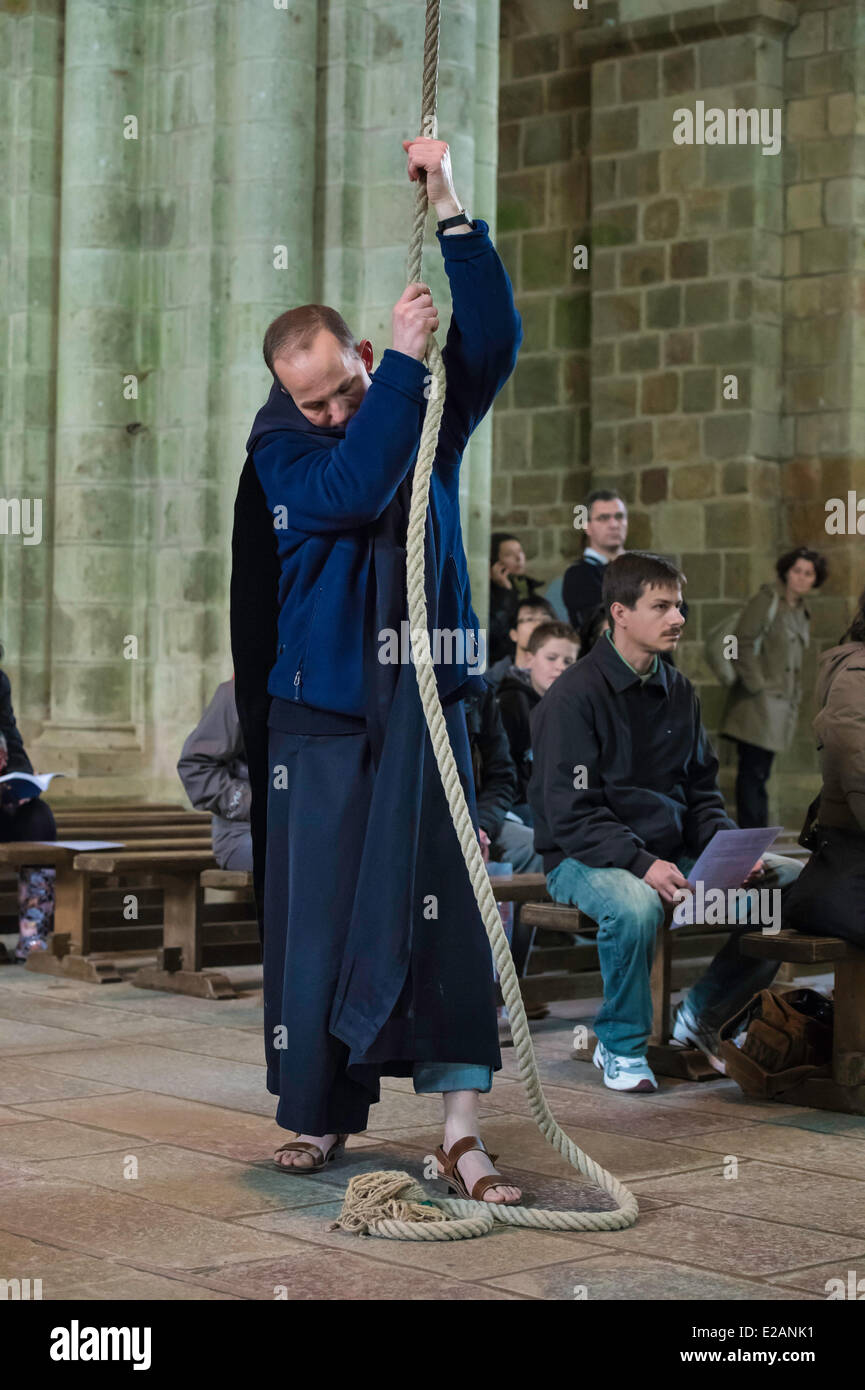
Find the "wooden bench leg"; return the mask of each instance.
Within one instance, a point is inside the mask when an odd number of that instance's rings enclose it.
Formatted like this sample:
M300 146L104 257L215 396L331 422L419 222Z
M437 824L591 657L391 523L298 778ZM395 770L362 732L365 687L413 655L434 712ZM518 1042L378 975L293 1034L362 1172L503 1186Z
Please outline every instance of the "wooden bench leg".
M68 954L86 956L90 949L90 875L67 867L57 867L55 879L55 902L53 930L56 938L67 936Z
M833 1078L841 1086L865 1086L865 951L849 946L847 957L835 970L834 1005Z
M236 998L236 991L226 976L216 971L202 971L202 909L204 892L197 873L160 876L163 888L163 945L157 966L146 966L137 971L132 981L137 987L163 990L214 999Z
M672 937L666 919L658 928L654 958L651 971L650 982L652 1005L652 1030L649 1040L651 1044L662 1045L669 1041L671 1033L671 981Z
M650 979L652 1006L652 1031L648 1041L646 1054L649 1065L658 1075L680 1077L687 1080L700 1081L719 1079L720 1075L698 1049L671 1042L671 970L673 950L673 934L670 928L672 913L670 909L658 929L655 952Z
M54 891L55 895L53 927L48 950L29 952L25 967L30 971L77 979L92 983L117 983L123 979L112 960L91 959L90 951L91 876L89 872L58 866L56 870Z

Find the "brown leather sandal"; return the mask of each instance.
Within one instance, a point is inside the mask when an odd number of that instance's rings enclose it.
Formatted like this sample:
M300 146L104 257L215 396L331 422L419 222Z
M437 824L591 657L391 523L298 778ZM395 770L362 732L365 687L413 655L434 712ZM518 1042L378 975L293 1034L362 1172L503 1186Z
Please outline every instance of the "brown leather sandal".
M435 1151L435 1155L442 1167L440 1178L448 1183L449 1189L467 1200L479 1201L483 1200L483 1195L489 1188L499 1186L517 1186L500 1175L488 1175L477 1179L470 1194L457 1170L457 1164L460 1158L474 1149L486 1153L492 1163L496 1162L498 1155L488 1151L482 1140L470 1135L455 1142L447 1154L441 1145ZM522 1198L503 1202L502 1205L517 1205Z
M287 1143L276 1150L275 1155L285 1152L312 1153L315 1160L311 1166L284 1165L274 1157L274 1166L283 1171L301 1175L310 1174L322 1171L328 1163L336 1157L337 1153L343 1150L348 1134L339 1134L336 1140L325 1155L320 1147L310 1142L297 1140Z

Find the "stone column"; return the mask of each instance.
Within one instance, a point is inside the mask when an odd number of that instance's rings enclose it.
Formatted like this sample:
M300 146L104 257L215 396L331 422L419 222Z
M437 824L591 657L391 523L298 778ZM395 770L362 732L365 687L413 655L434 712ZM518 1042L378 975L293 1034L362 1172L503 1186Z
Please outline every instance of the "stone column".
M0 536L0 601L3 615L0 636L6 651L1 665L10 675L17 718L29 743L48 712L47 627L51 581L52 474L54 433L54 340L56 316L59 215L62 4L57 0L33 13L33 7L4 6L0 16L0 125L9 137L0 144L0 413L3 423L0 496L13 506L8 522L15 524L15 507L30 502L30 537L9 530ZM32 528L41 513L41 531Z
M124 119L139 112L140 53L134 0L68 0L65 11L62 198L57 362L57 426L51 516L54 556L53 593L50 622L50 718L38 743L39 762L85 775L139 748L133 716L133 662L122 660L122 642L130 627L137 575L132 554L135 538L129 403L123 397L123 373L135 370L134 357L140 141L124 139Z
M316 109L317 1L292 0L284 10L252 0L189 6L185 0L172 0L154 75L161 91L159 137L148 166L149 241L141 250L153 273L145 270L158 351L149 428L152 440L149 591L154 605L148 673L149 769L154 788L166 796L179 791L175 767L180 746L218 685L231 676L228 606L233 505L250 427L272 384L260 351L267 323L285 309L313 299L313 243Z

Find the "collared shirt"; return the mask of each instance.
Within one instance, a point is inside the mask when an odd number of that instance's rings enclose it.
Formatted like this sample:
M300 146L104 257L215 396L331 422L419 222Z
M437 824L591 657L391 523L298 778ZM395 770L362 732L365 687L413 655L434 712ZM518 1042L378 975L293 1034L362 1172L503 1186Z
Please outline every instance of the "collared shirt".
M604 565L609 564L609 557L604 555L590 547L586 547L583 552L583 559L588 559L599 564Z
M588 655L557 678L530 716L534 765L527 798L534 813L536 849L542 853L547 873L567 856L593 867L620 867L642 877L657 857L674 861L686 854L696 857L718 829L732 828L717 782L718 761L702 726L699 701L687 677L661 660L644 679L628 664L610 641L598 641Z
M647 672L638 672L625 658L614 642L611 631L608 629L604 634L617 654L627 667L631 671L640 678L641 683L644 684L657 671L658 657L657 652L654 656L652 665Z

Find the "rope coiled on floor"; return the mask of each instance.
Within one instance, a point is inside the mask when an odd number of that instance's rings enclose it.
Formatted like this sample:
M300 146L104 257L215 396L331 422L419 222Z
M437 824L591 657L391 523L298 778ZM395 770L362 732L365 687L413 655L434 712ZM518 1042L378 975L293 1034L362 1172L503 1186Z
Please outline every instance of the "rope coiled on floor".
M487 1233L495 1222L547 1230L618 1230L634 1225L638 1212L637 1198L618 1180L581 1150L557 1124L543 1092L514 964L458 774L440 702L430 648L424 580L424 541L430 480L446 393L446 376L441 351L431 333L425 357L431 375L429 396L415 468L407 537L407 577L409 621L417 678L426 721L453 822L491 947L509 1017L514 1046L532 1117L546 1140L572 1167L617 1201L616 1209L596 1211L558 1211L456 1199L432 1199L409 1174L388 1172L364 1173L350 1180L338 1226L357 1233L412 1240L458 1239ZM440 12L440 0L427 0L424 51L421 128L424 135L435 139ZM420 281L428 200L426 182L419 179L407 268L407 283ZM451 1219L432 1219L423 1208L432 1206Z

